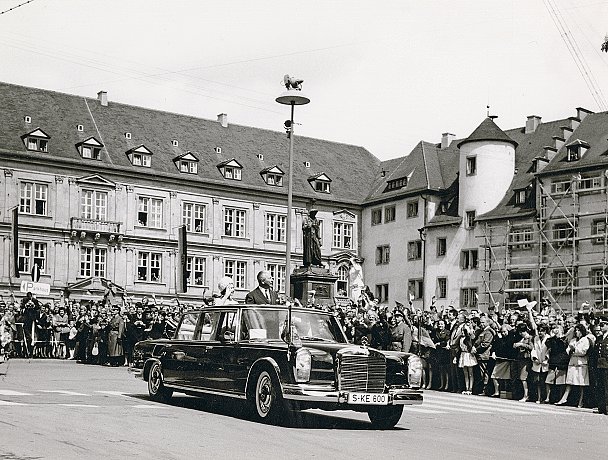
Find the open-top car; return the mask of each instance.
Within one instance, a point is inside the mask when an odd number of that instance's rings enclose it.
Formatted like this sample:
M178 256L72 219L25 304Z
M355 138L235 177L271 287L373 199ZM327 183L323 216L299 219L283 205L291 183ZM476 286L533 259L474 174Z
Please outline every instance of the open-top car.
M146 340L136 344L130 371L147 381L150 398L157 401L168 401L174 391L195 395L214 394L245 400L255 419L276 421L286 411L320 408L326 410L353 410L367 413L373 425L380 428L392 428L400 419L405 404L422 404L423 396L420 390L422 367L420 358L414 354L379 350L349 343L336 316L330 313L311 308L292 308L282 305L232 305L221 307L212 307L186 312L178 324L173 339Z

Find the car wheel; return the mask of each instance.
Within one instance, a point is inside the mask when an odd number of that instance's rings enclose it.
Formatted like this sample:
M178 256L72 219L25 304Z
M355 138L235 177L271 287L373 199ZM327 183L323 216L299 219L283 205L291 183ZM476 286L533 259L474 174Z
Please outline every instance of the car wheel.
M155 362L152 366L149 372L148 381L148 389L150 398L155 401L162 402L168 402L172 395L172 390L168 389L164 386L162 370L161 364L159 362Z
M394 427L399 421L403 412L403 405L392 405L390 406L374 406L369 408L368 412L368 416L373 426L379 429L389 429Z
M279 387L278 380L275 373L262 368L253 376L252 383L254 384L251 396L251 400L253 416L256 420L268 422L277 420L282 404L282 397Z

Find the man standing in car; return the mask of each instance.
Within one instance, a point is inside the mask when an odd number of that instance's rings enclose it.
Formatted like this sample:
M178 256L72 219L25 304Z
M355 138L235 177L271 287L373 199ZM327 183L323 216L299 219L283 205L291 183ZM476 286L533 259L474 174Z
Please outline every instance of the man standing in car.
M278 294L276 291L272 290L273 280L272 276L269 271L263 270L257 274L257 278L259 286L255 289L251 291L246 295L245 302L247 304L271 304L273 305L278 303Z

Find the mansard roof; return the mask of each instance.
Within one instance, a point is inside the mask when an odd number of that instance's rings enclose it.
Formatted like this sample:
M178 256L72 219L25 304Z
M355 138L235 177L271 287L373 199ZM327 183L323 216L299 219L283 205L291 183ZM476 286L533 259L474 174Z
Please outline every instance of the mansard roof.
M97 99L14 85L0 82L0 154L25 161L41 159L76 168L90 168L90 162L81 158L74 145L93 135L102 142L109 156L94 165L105 173L114 173L178 180L191 186L228 187L278 195L287 195L287 189L268 186L260 176L260 170L275 165L285 172L289 168L289 140L284 132L274 131L233 124L224 127L218 121L123 104L111 101L104 107ZM369 188L361 184L371 184L380 173L380 161L363 147L299 136L294 151L293 189L294 199L329 199L347 204L360 205L369 193ZM198 172L186 178L177 171L173 161L179 152L196 151L199 159ZM37 126L50 137L47 153L29 152L24 146L21 136L32 132ZM242 181L228 183L217 173L216 165L235 158L243 166ZM310 168L304 167L307 160L316 171L324 171L332 180L331 192L321 195L309 186ZM142 145L154 153L150 168L134 167L125 153ZM32 117L29 124L24 122L24 115ZM179 140L179 150L175 148L174 140ZM76 128L82 124L81 132Z

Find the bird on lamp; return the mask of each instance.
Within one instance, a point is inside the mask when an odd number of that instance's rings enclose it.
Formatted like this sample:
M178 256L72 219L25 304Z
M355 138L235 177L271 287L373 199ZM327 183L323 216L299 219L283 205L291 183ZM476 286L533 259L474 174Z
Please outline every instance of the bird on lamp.
M291 77L287 74L284 76L283 83L288 91L289 89L302 90L301 86L303 82L303 80L299 79L294 78L296 77Z

